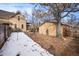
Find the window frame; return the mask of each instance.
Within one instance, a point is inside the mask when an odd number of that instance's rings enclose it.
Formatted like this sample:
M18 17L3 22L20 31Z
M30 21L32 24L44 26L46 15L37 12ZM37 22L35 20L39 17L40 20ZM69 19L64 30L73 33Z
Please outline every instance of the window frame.
M18 16L18 21L20 21L20 16Z

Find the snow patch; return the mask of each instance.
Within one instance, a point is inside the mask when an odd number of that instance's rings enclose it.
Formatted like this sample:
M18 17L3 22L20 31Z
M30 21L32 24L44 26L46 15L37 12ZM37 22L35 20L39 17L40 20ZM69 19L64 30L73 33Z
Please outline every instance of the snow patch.
M40 46L40 45L35 42L24 33L22 32L17 32L19 33L15 32L11 34L11 35L6 42L3 47L0 51L0 55L7 56L17 56L15 55L20 56L18 55L25 56L54 56L51 54Z

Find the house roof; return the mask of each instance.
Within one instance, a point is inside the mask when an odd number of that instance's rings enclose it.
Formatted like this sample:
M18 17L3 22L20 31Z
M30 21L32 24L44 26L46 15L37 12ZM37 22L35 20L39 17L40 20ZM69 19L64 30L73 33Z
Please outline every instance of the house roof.
M62 23L60 24L62 25L74 28L79 28L79 26L75 26L70 24ZM52 23L57 24L57 21L55 20L51 21L46 21L39 26L39 27L46 23Z
M56 24L58 22L55 20L50 21L46 20L48 21L43 22L39 27L46 23L52 23Z
M0 19L8 19L15 16L16 14L20 14L20 12L15 13L2 10L0 10Z
M53 21L46 21L39 26L39 27L46 23L52 23L57 24L57 21L55 20L51 20ZM71 26L69 24L61 23L61 25L67 26Z

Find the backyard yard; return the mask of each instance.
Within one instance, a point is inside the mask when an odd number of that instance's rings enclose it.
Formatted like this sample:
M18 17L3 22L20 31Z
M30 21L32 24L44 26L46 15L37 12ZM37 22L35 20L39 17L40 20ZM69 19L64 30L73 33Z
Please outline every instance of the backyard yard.
M79 40L72 37L67 37L62 39L58 39L55 37L44 35L37 33L33 34L35 33L30 32L26 33L36 42L42 46L40 47L42 47L47 50L52 54L57 56L58 54L58 56L62 55L63 56L67 55L68 57L68 55L72 56L75 55L79 55L79 50L78 52L79 48Z

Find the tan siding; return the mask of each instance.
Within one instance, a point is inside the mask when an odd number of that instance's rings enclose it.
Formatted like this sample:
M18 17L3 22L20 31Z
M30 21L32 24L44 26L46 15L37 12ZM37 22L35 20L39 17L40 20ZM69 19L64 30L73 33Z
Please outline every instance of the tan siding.
M56 36L56 24L47 22L45 23L39 27L39 33L42 34L46 35L46 31L48 28L48 35L52 36ZM61 33L63 37L63 27L61 27Z
M9 19L9 22L10 20L13 24L12 27L15 27L15 23L18 27L18 28L25 32L26 32L26 22L25 18L21 15L19 15L21 14L17 15L13 18ZM18 15L19 16L21 17L19 21L18 19ZM22 30L22 23L24 27Z

